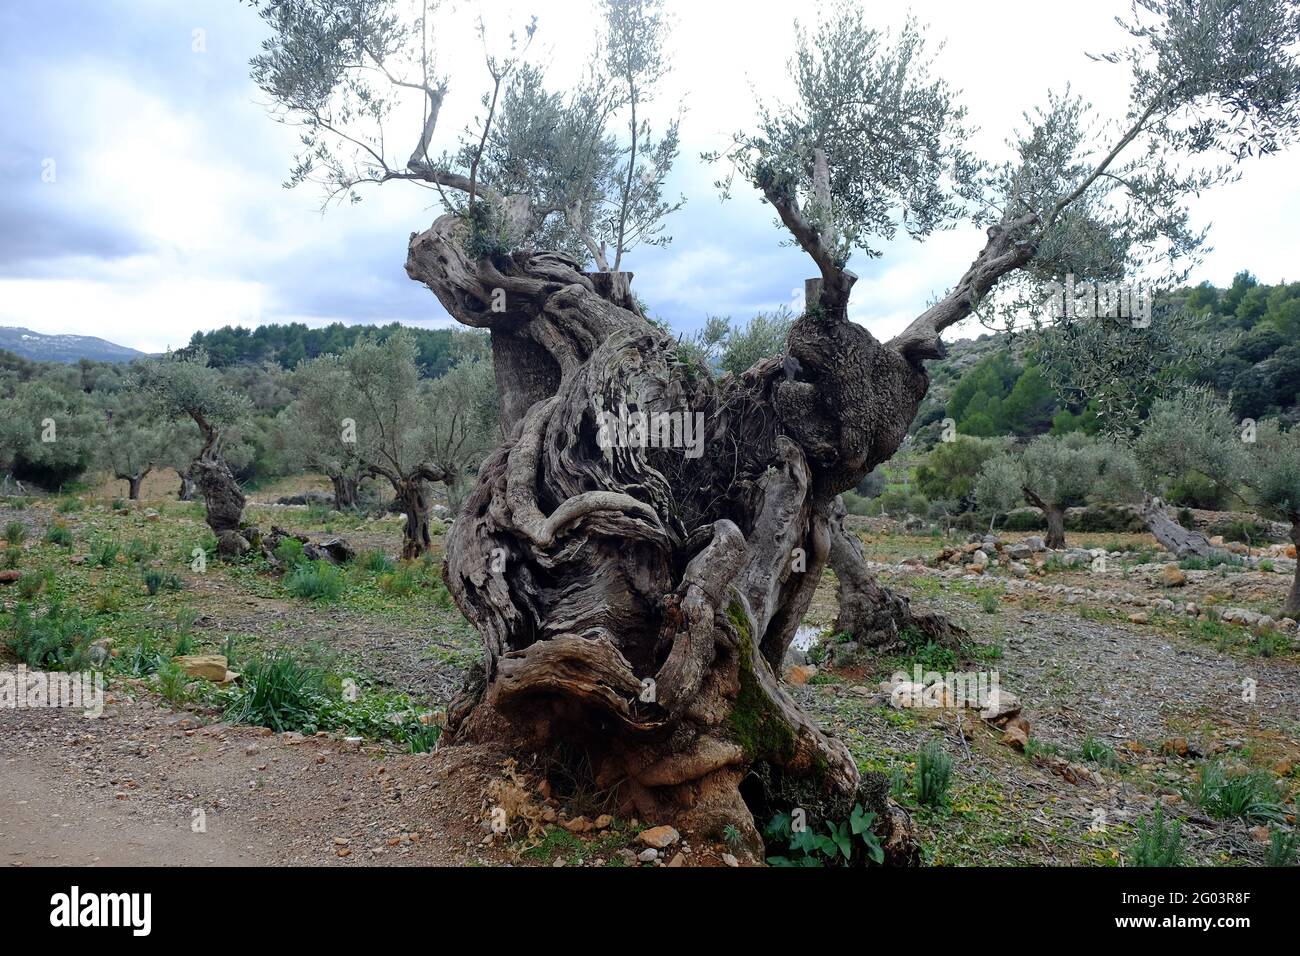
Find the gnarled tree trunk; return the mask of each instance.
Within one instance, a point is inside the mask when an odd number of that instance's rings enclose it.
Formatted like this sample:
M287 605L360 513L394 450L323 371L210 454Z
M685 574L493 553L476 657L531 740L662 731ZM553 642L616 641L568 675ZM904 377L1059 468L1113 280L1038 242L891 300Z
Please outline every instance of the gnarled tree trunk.
M429 511L427 492L427 484L423 478L401 479L394 487L395 494L405 517L403 531L403 548L402 557L407 560L421 557L428 551L431 544L428 515Z
M181 483L178 492L178 500L183 501L189 501L193 500L195 492L195 484L189 472L178 470L178 475Z
M675 341L647 321L617 283L595 281L564 255L542 252L473 260L464 252L462 220L450 214L411 239L407 271L432 289L456 320L491 332L507 440L486 462L447 539L446 581L459 607L484 637L485 678L453 702L445 740L488 740L541 751L560 741L587 751L601 786L618 790L628 810L710 834L735 824L756 854L762 848L751 813L795 806L841 820L856 801L879 813L889 859L904 863L916 855L906 815L889 804L887 781L861 778L844 742L823 733L781 686L775 672L815 591L831 547L830 509L833 498L895 452L929 383L922 366L848 321L843 309L851 276L796 323L789 340L793 364L775 358L720 381L680 360ZM655 423L702 415L705 451L693 458L682 448L600 441L602 414L648 414ZM492 312L495 290L506 292L506 311Z
M1206 559L1213 557L1228 557L1230 552L1214 547L1204 534L1196 530L1184 528L1180 523L1170 516L1162 500L1148 495L1144 500L1143 516L1149 531L1163 547L1177 558L1194 557Z
M251 543L241 534L243 510L247 499L219 451L219 431L201 417L195 417L204 438L204 444L190 468L189 473L205 503L207 523L217 539L219 554L226 557L238 557L248 552Z
M841 497L837 496L830 507L830 543L829 565L836 575L839 612L835 625L835 632L852 634L854 641L863 646L884 649L899 644L904 631L909 630L931 641L951 646L959 643L966 631L937 613L912 607L908 598L881 586L868 568L859 538L845 527L846 513Z
M334 496L335 510L342 512L356 508L359 500L359 480L348 475L330 475Z
M1027 501L1041 510L1044 514L1047 526L1046 547L1057 550L1064 549L1067 545L1065 534L1065 509L1060 505L1048 502L1028 488L1022 488L1023 493Z

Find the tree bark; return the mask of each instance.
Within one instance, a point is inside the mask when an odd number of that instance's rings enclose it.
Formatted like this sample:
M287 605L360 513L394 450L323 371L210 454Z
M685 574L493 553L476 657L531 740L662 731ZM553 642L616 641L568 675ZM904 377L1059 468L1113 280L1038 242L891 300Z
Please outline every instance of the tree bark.
M139 501L140 490L143 478L144 476L138 475L130 476L126 479L128 482L128 494L129 500L135 501Z
M1147 496L1144 501L1143 515L1149 531L1164 548L1177 558L1194 557L1205 559L1230 556L1230 552L1213 546L1202 532L1185 528L1170 516L1163 502L1158 498Z
M475 261L464 252L462 221L449 214L411 239L406 271L432 289L457 321L491 331L507 441L485 461L447 539L446 582L460 609L479 630L485 645L484 673L450 706L445 742L481 740L539 752L562 742L589 755L596 784L616 794L626 811L714 836L735 825L753 854L763 850L753 816L799 805L815 821L846 818L855 801L876 812L890 862L914 861L917 851L907 816L888 802L888 782L877 774L862 778L844 742L822 732L778 682L776 672L831 553L831 501L895 452L929 384L924 370L833 309L813 311L796 321L788 346L801 371L787 377L780 355L720 381L680 357L674 340L648 322L618 283L599 283L563 254L526 251ZM703 422L704 453L632 440L601 443L601 414L647 414L654 421ZM495 289L506 292L506 311L492 312Z
M1064 549L1067 545L1065 533L1065 509L1054 506L1046 506L1044 509L1047 521L1047 534L1045 543L1048 548L1055 549Z
M839 612L835 625L835 633L849 633L858 645L884 650L901 645L904 632L909 630L931 641L949 646L958 645L967 632L938 613L912 608L908 598L881 586L868 568L859 538L843 526L847 514L838 495L831 507L831 538L829 565L836 575Z
M226 557L240 557L249 550L250 543L242 534L242 517L246 499L235 478L219 452L219 434L216 428L198 415L196 421L205 439L199 454L191 465L190 474L205 502L206 522L217 538L219 555Z
M1064 507L1046 501L1031 489L1023 486L1022 492L1029 503L1043 511L1047 524L1046 547L1056 550L1064 549L1067 545L1065 534L1065 511Z
M356 508L359 500L359 480L342 474L330 476L333 488L335 510L342 512Z
M405 519L403 530L403 547L402 558L413 559L423 556L429 549L431 545L428 516L429 509L426 482L421 478L402 479L394 487L396 496L402 508Z
M178 492L178 500L183 501L193 501L195 493L195 484L188 470L184 471L178 470L178 475L181 483Z

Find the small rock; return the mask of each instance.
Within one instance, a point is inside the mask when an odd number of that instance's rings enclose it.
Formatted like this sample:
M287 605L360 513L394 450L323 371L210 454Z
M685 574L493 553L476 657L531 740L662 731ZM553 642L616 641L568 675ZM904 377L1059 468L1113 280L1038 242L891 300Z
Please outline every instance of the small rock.
M221 683L225 681L228 670L227 658L223 655L211 654L207 655L180 655L172 659L188 676L207 680L216 683Z
M1166 739L1161 746L1162 752L1174 756L1185 757L1189 755L1189 747L1187 739L1183 737Z
M648 848L637 854L636 858L639 862L646 863L650 863L656 861L658 857L658 850L652 848Z
M1161 573L1161 582L1166 587L1182 587L1186 585L1187 581L1186 574L1175 564L1168 564L1163 569Z
M796 686L804 686L817 672L817 666L810 664L796 665L789 668L786 672L785 678L787 683Z
M739 866L738 860L734 855L724 852L721 858L726 866L735 868Z
M682 852L677 852L666 866L671 868L678 867L683 867L685 864L685 858Z
M644 830L638 835L638 839L647 846L659 850L665 849L680 840L680 835L676 829L667 825L663 825Z
M1003 733L1002 742L1019 751L1023 751L1028 744L1030 727L1028 721L1021 717L1017 716L1008 721Z
M602 814L597 817L595 821L595 827L599 830L607 829L613 822L613 816L608 814Z

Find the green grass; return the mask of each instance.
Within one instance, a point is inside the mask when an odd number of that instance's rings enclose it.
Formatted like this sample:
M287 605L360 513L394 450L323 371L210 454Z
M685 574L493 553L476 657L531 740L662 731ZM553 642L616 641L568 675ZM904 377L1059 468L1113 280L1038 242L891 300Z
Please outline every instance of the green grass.
M1141 819L1136 823L1135 838L1125 856L1126 865L1134 867L1179 867L1188 865L1181 830L1181 823L1165 821L1163 807L1158 805L1150 817Z
M14 520L7 523L4 529L3 536L6 543L11 547L20 547L26 540L28 536L28 531L26 526L21 522Z
M102 538L97 540L92 544L87 563L93 567L110 568L114 566L121 551L121 546L117 541L109 538Z
M346 585L343 573L326 561L309 561L296 566L286 577L284 582L286 590L294 596L314 601L329 601L338 599L343 593Z
M1240 819L1252 822L1278 822L1284 818L1281 793L1268 771L1255 770L1228 772L1219 761L1209 761L1203 764L1188 794L1189 801L1200 807L1210 816L1220 819Z
M72 533L65 525L55 524L50 527L44 538L45 543L66 548L70 548L74 544L74 539Z
M919 749L916 756L916 768L913 783L913 794L918 804L935 808L942 808L948 805L953 763L937 740L928 742Z
M1080 748L1079 755L1082 760L1103 767L1117 770L1120 766L1118 758L1113 748L1096 738L1090 736L1085 739Z
M315 732L318 727L317 711L325 694L325 675L319 668L303 663L286 651L278 651L249 661L243 671L239 689L231 698L226 708L226 719L272 728L277 731Z

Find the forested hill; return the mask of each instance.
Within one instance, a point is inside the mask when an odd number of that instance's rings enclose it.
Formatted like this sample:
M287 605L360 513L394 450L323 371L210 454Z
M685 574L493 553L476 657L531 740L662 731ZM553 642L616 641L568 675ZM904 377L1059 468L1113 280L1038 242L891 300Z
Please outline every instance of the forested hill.
M187 348L203 347L207 351L212 365L222 367L273 362L285 369L293 369L300 361L326 354L340 354L365 335L373 335L382 341L399 329L405 329L414 337L419 351L418 362L425 377L435 378L444 374L469 345L468 339L482 338L474 333L453 329L424 329L393 323L384 326L332 324L321 328L311 328L301 323L263 325L251 330L238 326L227 326L213 331L195 333Z
M1170 299L1186 307L1198 335L1208 335L1213 343L1208 361L1192 380L1208 385L1230 402L1233 413L1241 419L1278 417L1295 422L1300 416L1300 282L1265 285L1243 271L1228 288L1220 289L1206 283L1174 293ZM952 417L959 433L975 436L1014 435L1024 437L1050 431L1057 434L1078 429L1096 430L1095 413L1088 407L1064 408L1049 387L1046 375L1028 354L1024 336L1010 342L1006 334L987 334L949 344L949 356L928 366L933 384L913 423L911 431L934 430L941 418Z

